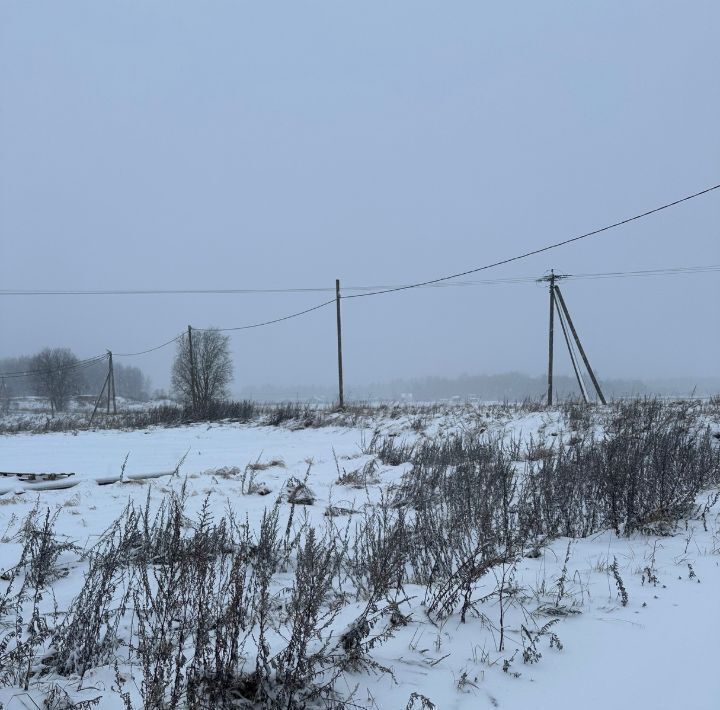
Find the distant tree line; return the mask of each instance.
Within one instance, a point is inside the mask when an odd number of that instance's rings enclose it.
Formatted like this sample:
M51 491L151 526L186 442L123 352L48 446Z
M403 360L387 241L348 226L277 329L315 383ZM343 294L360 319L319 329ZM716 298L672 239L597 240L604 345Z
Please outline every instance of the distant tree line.
M397 400L405 393L411 394L415 401L431 401L455 397L474 398L485 401L521 401L525 399L543 399L547 393L547 375L531 376L516 372L495 375L463 375L453 378L435 376L422 379L402 380L395 380L385 384L370 386L369 390L376 390L383 395ZM647 394L649 389L639 380L601 379L603 388L607 397ZM575 377L556 375L554 379L554 390L558 398L579 397L580 393Z
M494 375L463 375L456 377L443 377L437 376L412 379L399 379L362 386L346 387L346 394L353 400L399 400L409 398L415 401L435 401L455 398L485 401L521 401L525 399L542 399L547 395L547 375L532 376L515 372ZM242 398L272 401L305 400L317 399L330 402L338 396L336 386L278 385L269 384L246 386L239 391ZM617 397L650 394L653 390L641 380L600 378L607 397ZM573 377L556 375L554 381L557 398L581 397L577 383Z
M106 378L108 367L106 360L80 366L80 359L68 348L46 348L34 355L0 359L0 397L6 404L12 397L37 396L46 397L53 411L64 411L73 397L81 395L98 395ZM115 385L117 395L128 399L144 401L150 398L150 379L137 367L124 365L116 362L114 366ZM12 376L3 378L3 373L17 373L26 372L31 374L20 377Z

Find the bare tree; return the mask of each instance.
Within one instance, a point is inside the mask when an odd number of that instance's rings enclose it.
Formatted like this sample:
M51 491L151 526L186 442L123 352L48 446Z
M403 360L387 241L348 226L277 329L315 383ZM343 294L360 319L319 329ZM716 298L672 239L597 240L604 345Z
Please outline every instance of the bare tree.
M32 376L36 393L49 399L52 412L65 410L71 396L78 393L80 384L80 379L77 367L78 359L68 348L46 348L32 358L31 363Z
M192 331L192 353L189 344L190 339L187 335L179 341L172 371L172 388L186 403L193 404L199 412L206 412L212 403L229 397L227 387L233 377L233 368L229 348L229 337L221 334L217 329Z

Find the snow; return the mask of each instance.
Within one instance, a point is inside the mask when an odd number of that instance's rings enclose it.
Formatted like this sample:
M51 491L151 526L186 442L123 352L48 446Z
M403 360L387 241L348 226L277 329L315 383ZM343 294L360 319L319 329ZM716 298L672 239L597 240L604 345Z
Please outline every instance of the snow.
M422 607L424 589L409 587L411 621L372 653L375 660L393 670L393 676L357 673L347 678L348 689L358 683L357 705L370 708L404 708L412 692L427 696L439 708L551 708L558 710L637 708L715 710L720 707L720 675L717 668L717 644L720 637L720 505L715 506L705 521L688 520L670 537L619 537L609 531L581 540L556 539L535 558L523 558L514 571L516 585L527 591L525 603L508 608L505 648L498 651L499 604L495 598L481 607L485 620L470 616L464 624L455 615L441 625L431 624ZM255 525L292 475L302 481L309 469L308 484L319 498L307 511L313 523L324 527L326 506L339 505L359 510L400 477L407 466L380 467L379 482L366 490L337 485L338 469L355 470L373 458L361 451L376 429L405 438L464 430L464 419L443 414L430 419L421 435L412 427L413 418L385 419L367 427L335 427L299 429L242 424L208 424L134 431L97 431L0 436L0 470L8 471L73 472L75 485L69 489L33 491L31 486L5 480L0 505L0 569L16 563L19 551L10 534L35 504L58 511L57 530L83 547L93 543L130 500L158 502L186 482L190 514L196 513L206 495L219 515L229 506ZM539 605L555 601L569 543L570 553L561 603L580 613L567 615L551 628L564 648L550 648L549 634L536 639L542 657L535 663L523 663L522 625L535 630L552 617L530 619ZM544 413L495 415L488 420L488 430L549 443L560 427L557 414ZM255 474L271 491L270 496L244 495L237 477L222 475L222 467L244 467L252 463L274 463ZM94 690L76 698L102 696L103 708L123 708L119 696L109 690L115 681L110 668L92 670L83 683ZM41 693L0 688L0 700L7 709L40 706ZM68 603L83 580L80 574L57 583L58 604ZM615 558L629 600L624 607L610 566ZM128 455L124 481L99 487L96 480L119 475ZM148 474L171 472L183 461L175 475L131 481ZM496 580L487 574L484 583L490 591ZM657 581L647 579L646 568L651 567Z

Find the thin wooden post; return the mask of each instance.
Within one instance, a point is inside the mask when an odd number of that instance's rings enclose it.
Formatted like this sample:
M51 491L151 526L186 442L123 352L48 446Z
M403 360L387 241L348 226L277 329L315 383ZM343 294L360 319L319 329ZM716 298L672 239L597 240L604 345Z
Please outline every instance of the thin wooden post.
M339 404L339 408L343 409L344 405L343 363L342 352L342 336L340 294L340 280L336 278L336 304L337 326L337 340L338 362L338 382Z
M191 382L191 395L193 411L197 410L196 382L195 369L193 346L192 339L192 329L190 325L188 325L188 340Z
M554 329L554 321L555 299L554 293L555 279L555 275L552 269L549 278L549 290L550 300L549 309L549 334L548 357L548 377L547 400L547 405L552 407L553 401L553 379Z
M106 379L107 387L106 415L109 415L110 411L111 397L111 391L112 369L112 361L109 356L108 365L108 370Z
M605 398L587 357L567 308L565 302L558 286L554 286L554 290L557 295L559 303L569 325L580 354L590 376L598 397L603 405L607 404Z
M108 398L108 414L109 410L110 399L112 399L113 414L117 414L114 369L112 352L108 350L109 364L109 375Z

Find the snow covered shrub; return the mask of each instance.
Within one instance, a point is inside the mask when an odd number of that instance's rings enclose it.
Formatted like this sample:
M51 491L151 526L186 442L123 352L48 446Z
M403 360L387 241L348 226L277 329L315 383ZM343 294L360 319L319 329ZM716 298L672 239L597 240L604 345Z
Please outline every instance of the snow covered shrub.
M362 667L383 669L369 658L369 651L392 631L390 621L373 634L371 629L381 622L389 605L380 602L390 583L382 582L359 616L357 628L368 628L349 654L331 627L345 602L338 582L348 554L348 544L331 528L316 530L304 520L291 532L292 516L283 536L279 524L279 502L265 512L256 533L228 512L216 520L207 499L194 520L186 515L186 497L183 488L152 511L149 502L137 509L132 503L84 558L87 566L83 585L62 622L52 631L45 621L49 610L41 610L32 617L40 621L31 643L15 644L13 653L7 653L11 640L0 647L4 683L26 685L37 672L82 677L90 668L117 665L119 659L139 670L137 682L143 708L156 710L180 707L270 707L301 708L320 701L342 708L342 699L335 693L335 683L341 672ZM277 581L276 574L291 574L291 583ZM26 606L33 601L27 593L18 601ZM42 553L37 559L50 560L48 551ZM0 612L11 612L6 602ZM56 567L48 564L47 575ZM122 696L122 679L117 682Z
M393 435L389 435L382 438L376 433L362 453L369 454L374 454L381 463L390 466L397 466L411 460L413 453L413 445L404 441Z
M711 431L696 419L693 407L651 400L640 400L617 405L603 437L586 434L572 446L560 445L555 456L542 460L529 468L520 499L538 534L584 537L608 526L627 535L638 529L658 533L669 532L676 521L688 514L696 497L703 488L720 480L720 451L712 445Z
M704 487L720 480L720 451L713 447L709 428L700 426L693 403L663 403L658 400L638 400L619 405L603 439L597 442L591 442L595 455L589 463L590 473L597 480L606 508L605 524L628 533L638 529L653 528L659 533L688 513L697 495Z
M278 426L283 423L290 420L307 420L312 424L314 411L310 405L297 402L287 402L275 405L269 408L266 419L266 423L271 426Z
M79 549L72 543L59 539L54 530L57 513L51 514L49 509L43 514L36 506L30 512L21 525L17 538L22 545L19 562L3 577L8 583L0 605L0 622L7 629L0 638L0 685L21 685L27 692L32 678L41 672L45 660L48 640L52 633L48 618L54 610L47 598L54 582L67 574L67 567L60 564L60 558L67 554L75 555Z
M336 466L338 473L338 477L335 482L339 485L360 489L365 488L370 485L379 483L380 479L377 473L378 467L377 459L374 458L365 463L362 467L348 471L344 467L341 472L339 464L336 457Z
M355 590L355 595L358 600L379 600L394 590L401 589L407 580L406 564L411 543L412 531L407 522L405 509L392 507L383 499L378 506L365 511L362 519L355 527L352 547L344 568Z

